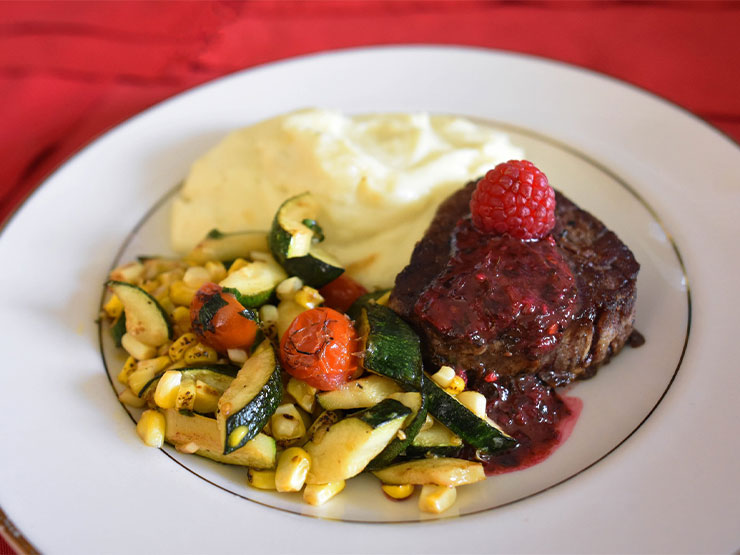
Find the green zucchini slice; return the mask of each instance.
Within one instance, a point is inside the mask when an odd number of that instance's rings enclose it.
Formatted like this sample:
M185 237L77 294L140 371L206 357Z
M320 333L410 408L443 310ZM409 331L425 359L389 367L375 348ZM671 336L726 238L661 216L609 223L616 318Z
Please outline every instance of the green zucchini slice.
M276 286L288 277L283 268L274 261L257 260L249 263L227 276L219 285L226 291L234 294L242 305L247 308L257 308L268 302L273 293Z
M448 458L433 458L404 462L373 472L383 483L391 484L437 485L451 487L469 484L485 480L485 475L482 464L462 459Z
M276 443L274 439L260 432L244 445L227 455L222 454L220 433L215 419L195 414L191 416L182 415L175 409L168 409L163 411L166 423L165 438L167 442L177 447L193 443L197 446L196 454L223 463L246 466L259 469L275 468L276 463Z
M244 364L218 402L217 420L221 436L224 454L228 454L240 448L257 435L265 426L281 402L283 393L282 389L281 370L270 342L266 339L257 348L254 353Z
M429 377L425 376L421 390L429 397L429 412L444 425L473 447L487 453L513 448L517 445L517 441L499 429L492 420L479 417L441 388Z
M362 309L366 307L369 304L375 304L376 301L388 293L391 289L381 289L381 290L370 292L363 295L356 299L347 312L347 314L353 321L359 321Z
M320 406L326 410L369 408L376 405L391 395L402 391L401 387L394 381L386 377L375 375L370 375L356 380L351 380L334 390L317 393L316 398Z
M203 264L208 261L218 261L225 262L232 261L238 258L247 258L252 251L269 252L267 240L267 233L263 231L248 231L225 233L213 228L206 236L187 256L187 260L197 264Z
M306 441L312 441L316 444L320 443L325 435L331 427L342 419L343 415L343 411L323 411L314 421L310 426L306 434Z
M325 252L316 244L324 238L316 221L316 217L319 211L319 205L310 193L304 193L287 200L282 204L274 218L268 241L271 252L280 265L291 275L298 276L308 285L319 288L340 276L345 270L332 256Z
M368 371L388 377L415 390L421 390L422 374L422 359L419 339L415 332L391 309L374 303L369 303L363 308L359 321L359 334L364 344L363 366Z
M418 433L405 451L405 455L409 458L442 457L456 457L462 449L463 443L462 439L447 428L438 421L435 421L431 427Z
M355 413L332 425L319 441L316 436L303 447L311 457L312 463L306 480L306 484L321 484L348 479L362 472L370 461L384 449L400 429L411 410L400 402L392 399L387 399L373 407Z
M110 328L111 332L111 336L114 342L115 346L120 348L122 345L121 341L123 336L126 332L126 321L125 312L122 312Z
M141 342L154 347L161 346L173 337L173 330L166 313L156 300L148 293L136 285L125 282L111 280L105 284L122 302L126 317L125 324L127 333Z
M385 467L392 463L398 456L402 454L415 438L426 420L427 412L427 403L426 396L417 392L409 392L405 393L397 393L390 395L389 399L394 399L402 403L409 408L412 412L407 418L398 434L391 441L380 454L375 457L367 466L367 470L373 470Z
M157 372L152 372L148 381L144 382L144 376L140 377L132 373L135 378L129 385L130 389L141 398L152 388L155 387L160 378L165 372L170 370L182 373L183 378L187 377L204 382L210 387L223 393L228 387L236 376L238 371L237 367L226 364L200 364L192 366L186 366L178 368L165 368Z

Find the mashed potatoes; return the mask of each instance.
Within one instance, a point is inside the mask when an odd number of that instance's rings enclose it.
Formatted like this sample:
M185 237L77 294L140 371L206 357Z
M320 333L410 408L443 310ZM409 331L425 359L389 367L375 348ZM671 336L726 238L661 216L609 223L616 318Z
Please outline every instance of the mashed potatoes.
M423 234L439 203L452 192L470 180L480 176L499 162L522 157L522 150L511 145L506 134L457 117L416 114L386 114L347 117L336 112L312 109L283 115L231 133L218 145L195 162L174 204L171 221L171 240L175 250L184 253L194 246L211 228L226 231L268 229L276 209L286 198L310 190L324 207L319 219L327 238L323 246L347 266L347 273L369 288L391 286L396 275L407 263L414 245Z

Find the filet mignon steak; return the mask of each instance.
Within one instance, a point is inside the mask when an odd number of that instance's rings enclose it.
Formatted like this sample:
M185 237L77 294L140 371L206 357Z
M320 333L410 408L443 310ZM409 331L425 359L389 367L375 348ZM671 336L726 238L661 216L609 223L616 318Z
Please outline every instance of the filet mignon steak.
M470 372L495 373L499 376L534 374L553 387L593 376L598 368L621 350L633 330L638 264L630 250L596 218L556 191L556 224L550 236L535 242L523 242L503 236L496 237L479 233L471 224L469 202L476 183L472 181L442 203L424 236L416 245L409 264L397 277L388 305L412 325L421 336L426 363L433 367L445 364Z

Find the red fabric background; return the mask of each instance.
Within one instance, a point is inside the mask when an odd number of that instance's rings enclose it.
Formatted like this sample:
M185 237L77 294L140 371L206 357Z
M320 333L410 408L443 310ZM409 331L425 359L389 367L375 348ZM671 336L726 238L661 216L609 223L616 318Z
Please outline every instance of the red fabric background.
M242 3L234 2L0 2L0 221L4 220L45 176L92 138L156 102L210 79L258 64L305 53L372 44L429 43L473 45L529 53L590 68L643 87L692 111L740 141L740 2L492 1L331 1L301 2L268 0ZM0 540L0 555L13 552ZM11 519L13 507L2 507Z

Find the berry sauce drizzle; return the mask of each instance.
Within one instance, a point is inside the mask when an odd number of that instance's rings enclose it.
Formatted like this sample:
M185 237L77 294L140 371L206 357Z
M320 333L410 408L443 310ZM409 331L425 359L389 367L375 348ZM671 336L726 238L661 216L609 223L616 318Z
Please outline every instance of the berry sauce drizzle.
M519 444L516 448L495 455L477 455L473 450L463 452L462 457L482 461L487 475L505 473L530 467L544 460L556 450L569 436L580 414L582 407L582 401L575 397L562 397L552 388L535 376L526 375L518 377L500 377L492 382L485 379L469 377L468 386L482 393L488 398L487 413L508 434L515 438Z
M473 343L484 344L503 338L509 350L534 358L554 348L573 313L576 301L575 279L550 235L540 241L528 242L505 235L499 236L483 233L476 229L470 218L464 218L457 225L453 233L451 257L445 269L434 279L420 296L414 308L416 314L443 334L452 337L466 337Z

